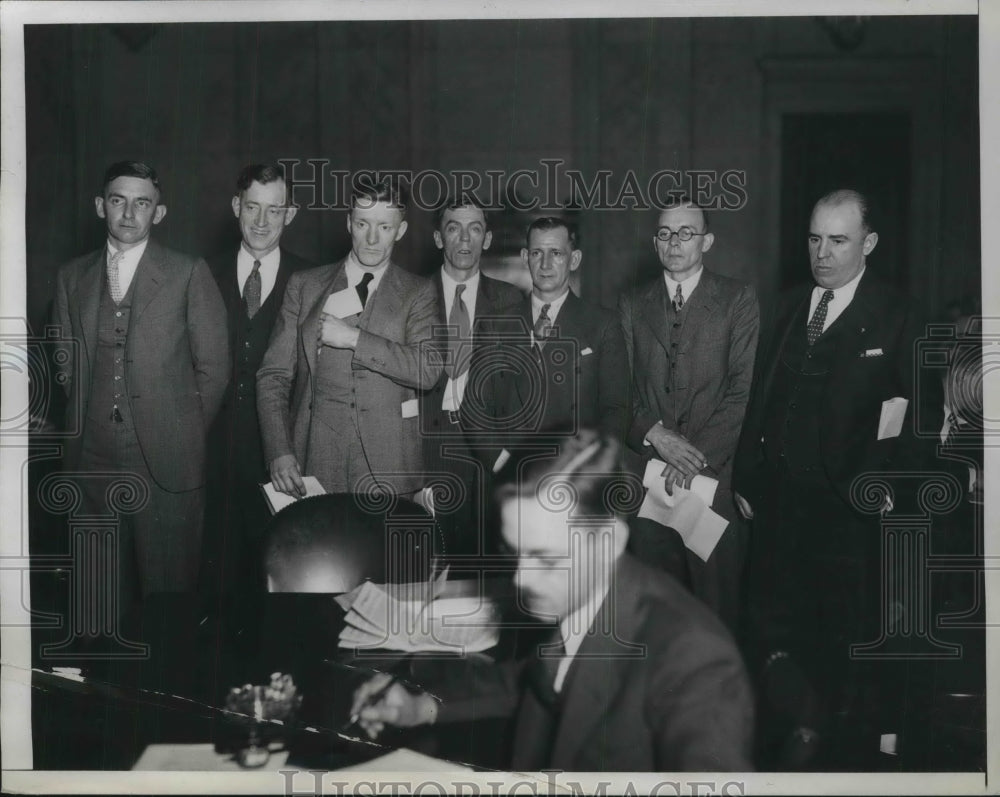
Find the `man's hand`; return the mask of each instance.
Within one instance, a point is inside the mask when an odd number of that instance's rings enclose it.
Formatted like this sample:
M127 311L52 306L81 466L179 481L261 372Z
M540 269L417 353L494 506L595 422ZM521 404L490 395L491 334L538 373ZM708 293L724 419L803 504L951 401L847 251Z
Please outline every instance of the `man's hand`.
M321 318L319 340L321 344L340 349L356 349L360 333L359 329L348 324L342 320L332 315L324 313Z
M647 433L646 438L656 451L658 455L669 467L664 473L667 480L667 490L671 490L674 483L689 487L691 479L707 466L707 461L703 454L680 434L668 429L658 422Z
M679 470L672 465L668 464L661 473L665 480L665 489L668 495L673 495L673 487L676 485L690 490L691 478L685 475L685 473Z
M411 727L422 724L433 724L437 717L437 700L423 692L414 695L399 683L394 683L384 693L378 695L392 679L388 674L380 673L356 689L352 703L351 716L358 716L358 724L372 739L376 738L387 724L398 727Z
M297 497L305 497L306 489L302 479L300 466L294 454L288 454L276 458L271 462L269 467L272 483L278 491Z
M733 494L740 513L745 520L752 520L754 515L753 509L746 499L737 492Z

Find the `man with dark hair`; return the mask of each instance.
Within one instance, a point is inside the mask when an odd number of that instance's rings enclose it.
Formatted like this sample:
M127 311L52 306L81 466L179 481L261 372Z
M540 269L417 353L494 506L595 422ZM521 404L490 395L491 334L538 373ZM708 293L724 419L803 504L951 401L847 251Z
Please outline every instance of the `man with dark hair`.
M257 378L259 415L265 456L275 488L292 495L304 495L303 475L314 475L328 492L362 492L374 490L410 496L423 486L423 468L418 423L417 391L435 385L442 371L437 353L422 344L430 338L437 313L434 289L429 281L410 274L392 262L393 248L406 232L405 204L400 187L384 182L374 186L361 186L352 195L347 224L353 246L344 261L294 273L288 281L283 304Z
M263 590L264 582L260 561L263 529L269 514L259 485L269 480L267 464L264 459L256 398L256 377L282 302L285 287L291 274L312 265L279 245L283 234L298 210L290 205L282 170L272 165L252 164L240 171L231 205L240 229L242 245L213 257L208 263L224 300L231 355L230 380L219 415L210 433L209 521L206 527L202 583L208 590L221 592Z
M655 458L667 463L663 475L670 492L675 484L689 489L693 477L703 472L719 481L711 508L730 523L707 562L687 550L673 551L668 546L680 547L679 536L648 519L637 521L631 542L635 553L646 560L656 561L676 574L685 567L694 593L714 609L735 632L742 599L740 588L746 549L746 531L737 518L731 491L732 465L749 395L759 328L759 309L754 287L703 268L703 257L715 242L704 210L685 196L661 211L652 241L664 274L621 297L620 312L635 386L628 442L633 450L646 459Z
M619 320L614 312L578 298L570 289L570 275L579 268L583 258L575 225L561 217L542 217L530 223L521 257L532 278L531 296L520 303L517 314L519 326L499 345L507 350L495 356L508 362L508 367L491 369L489 393L492 404L492 415L509 439L530 438L538 434L570 436L583 427L597 428L621 441L628 423L628 385L627 358Z
M540 459L535 451L509 461L497 494L504 542L517 557L516 585L523 609L551 625L547 643L536 645L528 660L495 664L454 661L444 663L421 684L441 702L423 692L413 693L397 684L380 694L389 676L379 675L356 690L352 712L359 714L361 727L374 737L387 725L408 726L515 714L511 769L518 771L748 771L753 725L753 702L743 665L730 635L712 614L670 577L647 567L624 551L629 529L615 508L615 497L624 494L617 472L621 446L612 439L587 431L565 442L556 458Z
M749 567L748 661L761 683L765 763L774 767L778 750L795 750L795 765L804 768L877 769L881 735L898 732L902 719L891 663L869 661L852 654L852 646L876 642L882 632L882 533L878 505L865 511L851 491L856 479L866 473L891 478L930 465L914 427L917 415L916 342L924 330L912 304L866 267L879 238L866 219L867 202L857 191L839 190L822 197L811 212L808 240L812 281L783 295L774 324L763 344L735 468L736 499L742 513L754 523ZM919 418L940 429L941 399L939 380L923 379ZM882 515L893 510L889 501L881 507Z
M434 388L422 394L420 405L420 427L429 486L434 487L436 474L451 476L453 482L444 492L460 492L458 498L449 502L455 509L436 512L445 532L449 554L474 554L483 552L485 496L488 475L487 464L477 459L479 438L483 430L483 406L476 395L467 404L465 399L476 350L483 347L477 339L498 317L510 314L524 297L515 286L480 273L480 259L493 240L486 213L473 195L459 198L449 198L436 214L437 226L433 233L435 245L442 251L443 265L432 279L437 295L436 341L441 349L444 371Z
M228 344L221 318L226 310L205 262L167 249L149 238L151 229L167 215L155 170L139 162L118 162L109 167L95 205L98 217L106 221L107 246L71 262L59 270L54 313L63 336L75 340L80 358L59 363L72 408L80 408L83 434L66 440L66 469L80 473L85 514L111 515L108 499L115 474L139 476L148 491L148 500L134 513L119 513L116 541L117 580L100 600L121 601L108 614L121 613L133 598L157 592L192 592L196 587L200 556L206 472L206 432L218 411L228 378ZM114 553L105 549L102 559Z

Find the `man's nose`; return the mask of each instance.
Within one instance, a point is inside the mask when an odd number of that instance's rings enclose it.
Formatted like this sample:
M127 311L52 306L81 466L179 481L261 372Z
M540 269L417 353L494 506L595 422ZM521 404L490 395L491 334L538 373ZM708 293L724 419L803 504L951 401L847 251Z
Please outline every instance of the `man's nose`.
M460 231L460 241L465 242L469 241L471 236L469 230L466 228L462 228Z
M829 255L830 247L830 243L823 239L820 243L819 248L817 253L819 258L824 258Z
M135 209L132 203L126 202L123 207L124 207L123 214L124 218L128 219L132 219L135 214Z
M254 221L254 225L258 227L265 227L265 212L261 207L256 210Z
M366 237L366 242L370 245L375 245L378 241L378 230L373 226L369 226L367 230Z

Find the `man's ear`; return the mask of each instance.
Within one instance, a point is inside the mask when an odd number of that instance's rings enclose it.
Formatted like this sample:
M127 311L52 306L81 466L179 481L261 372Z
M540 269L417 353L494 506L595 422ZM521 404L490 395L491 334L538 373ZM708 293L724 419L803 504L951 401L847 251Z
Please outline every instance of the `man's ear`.
M866 256L870 254L875 248L878 242L878 234L875 232L870 232L865 238L863 244L863 254Z
M702 238L702 245L701 249L702 253L708 252L711 248L714 242L714 233L706 233Z
M576 249L572 251L571 256L570 267L570 271L574 271L578 269L582 261L582 250Z
M290 224L297 214L298 207L293 205L286 207L285 212L285 216L284 225L286 226Z
M238 218L240 217L241 207L241 201L238 195L232 198L231 206L235 217Z
M156 206L153 217L152 222L155 225L160 223L167 214L167 207L161 204Z
M487 231L484 236L484 240L482 249L485 251L490 247L492 240L492 231Z
M95 207L97 215L100 219L105 219L106 217L104 202L104 198L101 196L96 196L95 199Z
M521 248L521 257L524 265L527 267L529 263L529 254L527 248Z
M408 224L406 220L402 221L397 230L394 241L397 242L403 237L408 227Z
M443 249L443 239L439 230L433 230L433 239L437 248L439 249Z

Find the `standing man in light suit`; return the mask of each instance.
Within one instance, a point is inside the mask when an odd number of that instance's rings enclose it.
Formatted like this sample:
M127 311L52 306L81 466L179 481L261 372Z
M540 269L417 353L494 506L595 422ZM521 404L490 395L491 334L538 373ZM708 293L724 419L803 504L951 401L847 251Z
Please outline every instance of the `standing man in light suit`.
M507 315L524 297L515 286L480 273L482 252L490 247L492 236L485 211L473 196L449 199L438 211L434 240L443 257L442 267L432 278L437 297L436 341L441 348L445 363L444 371L434 388L421 395L420 425L425 463L432 486L434 473L452 474L462 486L464 497L451 512L437 512L438 520L446 537L446 546L450 554L474 554L482 551L485 511L484 493L490 464L477 458L477 446L483 431L483 407L475 403L477 397L466 398L477 335L499 317Z
M344 261L292 274L270 343L257 376L258 408L265 454L275 488L292 495L304 495L303 475L314 475L328 492L382 491L411 496L424 485L418 421L417 391L434 385L442 372L440 357L427 345L438 312L432 283L407 272L391 261L393 248L406 232L405 206L400 187L387 181L353 192L347 224L353 247ZM361 311L342 318L324 310L329 296L355 290Z
M620 309L635 387L628 443L635 453L664 460L666 485L689 487L693 476L703 472L719 481L712 509L731 522L706 563L686 549L679 553L679 537L646 519L635 522L631 546L638 555L656 560L671 570L686 565L691 587L735 632L739 623L740 589L746 549L746 530L737 518L731 489L733 461L750 392L759 328L759 309L754 287L703 268L703 258L715 241L705 211L685 197L660 212L653 244L664 270L662 276L622 297ZM665 541L672 543L677 550L664 550Z
M83 434L66 442L66 469L84 472L81 481L85 512L108 515L105 492L114 473L135 473L148 487L149 501L139 512L120 516L117 551L119 614L134 597L160 592L194 592L198 576L206 473L206 433L220 406L229 375L225 309L217 287L205 262L168 250L149 238L151 228L166 216L156 171L141 162L115 162L105 173L101 194L95 198L96 213L107 224L107 245L64 266L58 273L54 318L64 337L76 340L80 359L61 364L71 405L82 408ZM99 471L110 478L85 476Z
M269 515L259 484L269 481L267 464L264 459L256 402L256 374L265 352L291 273L313 266L281 246L282 236L298 210L291 205L282 171L273 165L253 164L240 171L231 205L241 232L242 244L207 261L224 300L231 353L230 384L210 436L209 522L206 528L202 581L205 587L225 593L237 588L241 595L252 589L264 590L260 545Z

